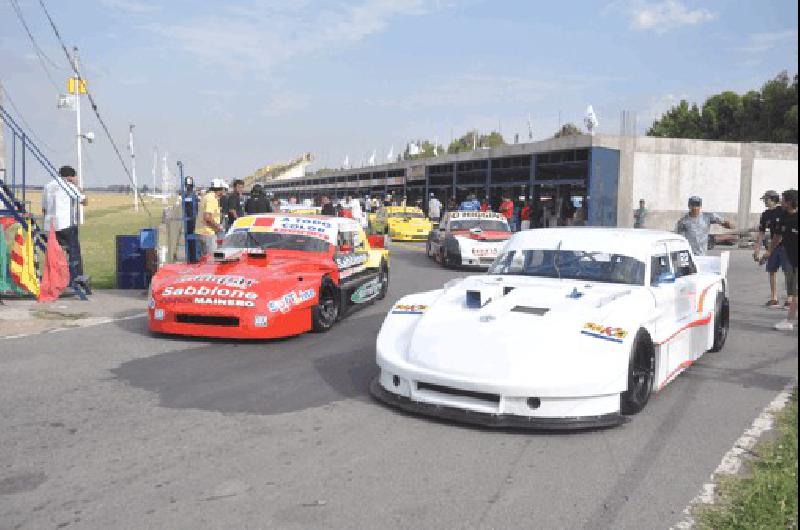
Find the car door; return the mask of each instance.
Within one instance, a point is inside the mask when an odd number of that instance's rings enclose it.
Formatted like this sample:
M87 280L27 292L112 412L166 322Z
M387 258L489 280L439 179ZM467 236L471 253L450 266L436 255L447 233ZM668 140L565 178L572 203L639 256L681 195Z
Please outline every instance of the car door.
M659 349L656 368L657 380L660 383L666 380L669 375L680 363L677 353L674 358L671 354L672 337L679 328L675 311L677 287L668 247L666 242L659 242L651 248L650 276L649 280L650 290L654 297L656 306L656 312L654 324L655 332L654 339Z
M678 288L676 308L676 313L682 328L687 328L684 332L686 347L686 360L694 360L705 351L708 334L708 325L712 319L704 318L699 312L698 304L699 278L696 264L689 246L683 242L676 241L670 243L670 258L676 274L676 284Z

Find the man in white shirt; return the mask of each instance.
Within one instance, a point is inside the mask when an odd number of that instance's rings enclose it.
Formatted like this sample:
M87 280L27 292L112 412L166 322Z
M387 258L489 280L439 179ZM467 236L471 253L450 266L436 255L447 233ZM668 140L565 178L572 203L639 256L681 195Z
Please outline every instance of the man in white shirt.
M441 214L441 210L442 204L435 195L435 194L431 192L428 206L428 210L429 218L434 222L438 222Z
M86 279L83 275L83 267L78 230L79 205L87 205L87 199L77 184L77 173L71 166L62 166L59 171L62 181L53 180L44 187L42 197L42 212L44 216L44 233L48 232L52 223L55 229L58 243L67 252L70 275L70 284L73 288L77 284L83 286L87 291Z
M366 218L363 214L362 210L361 205L358 199L351 196L348 196L346 207L350 208L353 218L359 222L362 226L366 226Z

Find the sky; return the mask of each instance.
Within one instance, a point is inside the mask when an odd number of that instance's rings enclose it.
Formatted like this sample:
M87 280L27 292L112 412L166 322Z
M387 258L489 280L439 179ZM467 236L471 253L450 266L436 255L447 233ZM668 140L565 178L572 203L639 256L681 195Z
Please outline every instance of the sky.
M382 163L392 147L396 155L411 140L428 138L445 145L468 130L499 131L512 143L515 134L527 141L530 115L534 140L551 137L561 122L580 123L590 103L599 118L598 132L618 134L621 110L635 111L640 133L663 111L683 98L699 102L718 91L756 89L784 69L796 74L798 61L797 5L795 1L588 0L537 2L526 0L229 0L222 2L191 0L48 0L44 1L68 47L78 46L82 73L127 164L128 124L134 124L138 183L151 183L154 150L167 155L171 173L179 159L201 185L218 176L229 180L251 174L255 169L312 152L315 167L340 167L346 155L355 165L375 152ZM57 109L58 94L64 93L69 70L67 60L37 0L0 0L0 74L6 105L16 118L20 115L53 165L76 164L75 112ZM84 146L84 185L127 184L126 174L84 98L82 130L96 133L96 142ZM12 6L17 3L43 56L39 56ZM33 183L46 181L42 170L28 174Z

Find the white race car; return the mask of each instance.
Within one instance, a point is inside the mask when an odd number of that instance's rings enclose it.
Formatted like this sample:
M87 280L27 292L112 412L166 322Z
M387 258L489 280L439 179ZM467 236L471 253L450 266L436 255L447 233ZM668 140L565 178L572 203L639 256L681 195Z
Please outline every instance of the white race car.
M455 211L446 213L439 226L430 232L426 246L426 254L446 266L482 267L487 268L492 264L500 251L511 236L511 232L507 220L502 214L493 212Z
M612 426L644 408L654 389L660 389L705 353L723 348L729 327L729 306L726 277L729 253L716 257L695 257L684 237L661 231L580 227L530 230L515 234L486 274L450 281L443 289L409 295L399 300L388 313L377 339L377 363L381 371L370 387L374 397L406 410L488 426L555 429Z

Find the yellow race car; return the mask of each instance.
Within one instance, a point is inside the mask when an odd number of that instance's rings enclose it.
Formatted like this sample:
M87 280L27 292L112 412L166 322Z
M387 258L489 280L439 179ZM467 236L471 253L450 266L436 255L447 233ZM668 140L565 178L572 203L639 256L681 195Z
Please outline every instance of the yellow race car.
M373 233L388 235L392 241L426 241L432 228L432 223L424 214L420 208L404 206L387 206L379 209L372 225Z

